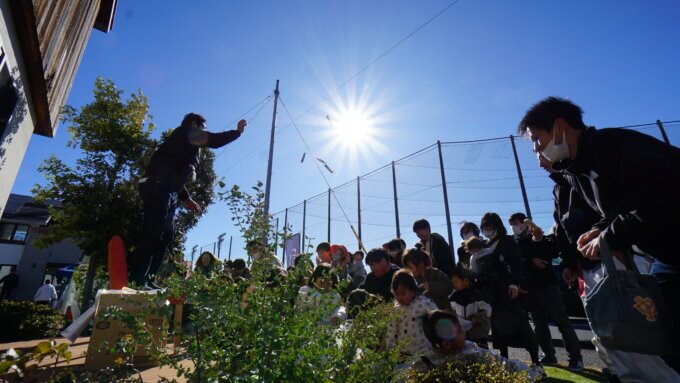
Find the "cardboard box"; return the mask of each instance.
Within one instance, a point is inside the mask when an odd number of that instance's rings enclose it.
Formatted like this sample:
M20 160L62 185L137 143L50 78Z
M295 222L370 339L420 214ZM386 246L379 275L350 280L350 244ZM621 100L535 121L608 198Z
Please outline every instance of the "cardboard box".
M115 353L110 353L102 348L110 348L121 338L132 333L131 329L126 328L120 320L114 319L106 319L104 315L109 307L116 306L132 314L137 313L150 307L149 294L153 294L155 299L155 292L140 292L125 288L121 290L104 290L99 293L96 300L93 327L85 362L85 368L90 371L95 371L116 366L115 360L123 355ZM163 344L166 336L161 329L166 328L166 317L155 314L150 314L145 319L146 326L151 332L153 343L159 347ZM133 354L133 362L136 367L149 367L157 365L158 361L150 355L142 347ZM158 302L159 306L165 302ZM106 340L108 346L103 345Z

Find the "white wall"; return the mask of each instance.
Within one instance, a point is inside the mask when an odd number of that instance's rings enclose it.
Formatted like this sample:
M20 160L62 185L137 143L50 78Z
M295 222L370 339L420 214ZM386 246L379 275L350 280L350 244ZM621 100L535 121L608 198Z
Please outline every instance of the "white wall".
M78 264L82 255L82 251L75 245L67 240L49 246L44 249L38 249L30 244L36 238L36 234L29 234L26 245L18 265L17 273L20 278L20 283L18 288L12 295L12 299L27 300L32 299L38 288L43 284L44 280L45 271L48 264Z
M1 216L20 167L34 129L34 112L29 105L33 106L27 84L22 81L26 72L21 53L19 44L17 40L13 21L9 1L0 1L0 42L6 54L6 63L11 74L14 79L18 97L17 105L3 135L0 139L0 216Z

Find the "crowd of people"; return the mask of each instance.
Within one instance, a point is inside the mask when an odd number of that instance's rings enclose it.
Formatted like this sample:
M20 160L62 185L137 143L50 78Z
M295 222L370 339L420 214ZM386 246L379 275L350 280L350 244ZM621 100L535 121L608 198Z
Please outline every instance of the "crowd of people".
M626 382L678 382L678 305L674 304L678 281L678 261L673 234L678 231L680 211L680 149L633 130L618 129L595 129L584 124L581 108L567 100L550 96L529 108L517 130L531 139L538 161L554 182L554 224L547 233L520 211L504 219L492 211L483 215L478 223L466 222L460 227L461 244L455 253L443 236L432 232L429 222L423 218L412 225L419 242L410 248L399 237L372 250L351 253L341 244L319 243L315 265L305 256L296 257L293 267L307 267L310 273L298 281L300 288L297 304L304 308L326 299L338 306L327 322L334 325L346 319L358 302L373 295L393 304L396 318L390 323L384 346L401 348L405 360L431 363L439 357L461 354L495 354L489 348L489 338L503 361L507 359L509 346L527 349L533 366L526 370L540 374L543 365L558 362L548 323L554 323L561 334L568 356L568 369L575 371L584 369L579 340L569 320L558 287L559 278L579 287L594 335L593 344L614 378ZM226 263L223 271L209 251L200 256L195 269L207 276L222 271L239 279L264 271L273 275L286 275L286 270L261 242L252 241L246 246L252 263L249 270L242 260ZM202 144L217 147L241 135L246 122L239 122L238 130L199 142L183 136L181 144L192 149L192 156ZM145 256L133 279L145 284L158 265ZM198 132L206 127L201 116L190 114L183 124ZM668 347L649 346L650 338ZM561 276L553 267L559 258ZM525 367L508 361L507 366ZM163 225L151 225L159 231Z

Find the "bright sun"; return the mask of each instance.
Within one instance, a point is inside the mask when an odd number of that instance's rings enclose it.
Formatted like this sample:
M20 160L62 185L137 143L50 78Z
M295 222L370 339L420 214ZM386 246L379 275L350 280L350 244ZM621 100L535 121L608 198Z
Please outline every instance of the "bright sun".
M350 110L334 118L329 116L335 134L342 143L350 146L364 143L371 138L373 128L370 117L360 111L354 110Z

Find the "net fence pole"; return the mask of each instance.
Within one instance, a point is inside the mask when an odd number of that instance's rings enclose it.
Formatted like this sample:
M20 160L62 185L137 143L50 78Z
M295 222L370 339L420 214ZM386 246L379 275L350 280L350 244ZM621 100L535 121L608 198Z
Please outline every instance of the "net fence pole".
M327 223L327 242L331 244L331 188L329 188L328 191L328 204Z
M437 143L441 176L445 210L447 226L449 247L451 256L455 259L453 251L453 240L451 219L449 205L447 186L445 175L445 169L443 159L441 141L438 140Z
M284 226L283 230L284 236L283 240L282 253L282 265L285 266L285 251L286 251L285 247L285 242L287 238L288 232L288 208L285 209L284 218Z
M528 199L525 185L517 152L514 138L514 134L509 136L510 139L517 171L518 177L519 182L525 207L526 216L530 219L532 218L530 207Z
M303 253L305 252L305 248L304 243L305 245L306 217L306 210L307 202L306 198L303 202L303 208L302 229L301 248L301 252Z
M276 220L276 224L275 239L275 250L274 254L276 255L278 251L278 247L279 234L278 236L279 230L279 219L277 216Z
M231 260L232 248L232 246L233 236L230 236L229 249L228 256L228 260Z
M666 144L670 145L670 142L667 135L664 127L661 121L660 120L656 120L656 123L660 131L664 141Z
M359 238L358 244L359 248L361 248L362 242L362 234L361 213L361 199L360 182L360 178L361 177L357 176L357 199L358 231L358 240Z
M392 172L393 190L393 194L395 213L396 236L397 238L401 238L400 233L399 211L398 208L398 199L396 179L396 174L395 163L396 162L392 161Z

